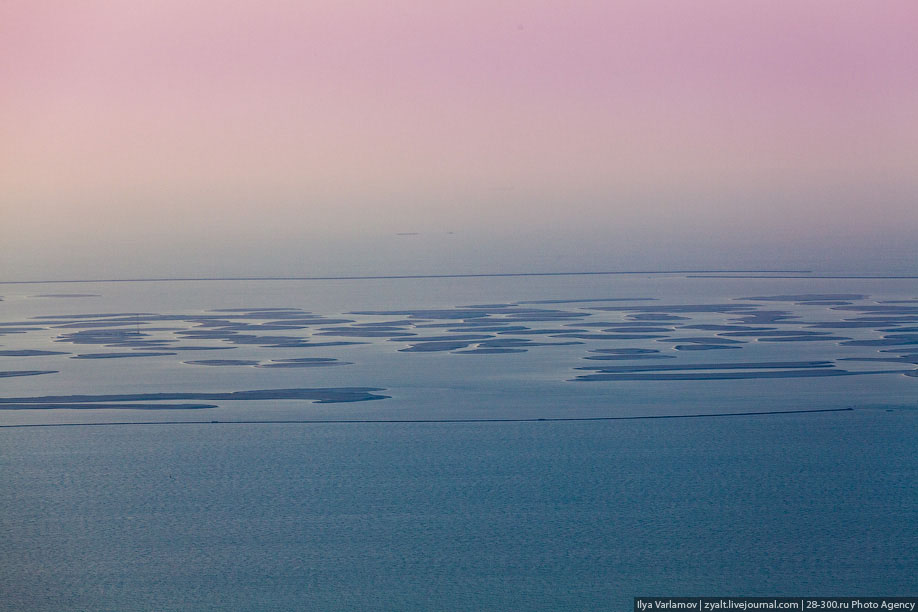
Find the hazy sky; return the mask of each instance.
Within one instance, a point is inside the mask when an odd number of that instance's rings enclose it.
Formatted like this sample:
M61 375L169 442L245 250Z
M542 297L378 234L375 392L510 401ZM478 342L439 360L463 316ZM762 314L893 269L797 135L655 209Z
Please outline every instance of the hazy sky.
M457 1L159 0L1 0L0 22L0 278L456 272L711 267L829 266L835 261L867 269L918 270L918 7L914 0Z

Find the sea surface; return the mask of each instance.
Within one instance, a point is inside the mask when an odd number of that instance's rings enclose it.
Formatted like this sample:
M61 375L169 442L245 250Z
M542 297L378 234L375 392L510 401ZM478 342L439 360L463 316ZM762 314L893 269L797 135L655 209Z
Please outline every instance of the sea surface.
M215 280L0 284L0 610L630 610L634 596L909 596L918 594L918 452L918 278L819 277L800 273L636 273L605 274L337 279Z

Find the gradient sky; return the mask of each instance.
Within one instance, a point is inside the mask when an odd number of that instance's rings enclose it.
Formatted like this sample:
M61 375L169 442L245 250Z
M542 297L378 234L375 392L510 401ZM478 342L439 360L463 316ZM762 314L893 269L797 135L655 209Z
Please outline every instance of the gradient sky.
M284 275L645 269L700 267L845 267L868 271L918 271L918 4L913 0L775 0L621 1L465 0L461 2L316 0L124 1L3 0L0 4L0 279L196 275Z

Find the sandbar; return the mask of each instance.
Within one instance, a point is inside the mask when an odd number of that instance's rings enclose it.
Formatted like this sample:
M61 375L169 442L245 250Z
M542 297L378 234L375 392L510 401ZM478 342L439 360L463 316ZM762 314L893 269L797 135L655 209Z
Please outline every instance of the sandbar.
M312 400L318 403L351 402L384 399L388 397L374 393L385 389L369 387L341 387L339 388L301 388L252 390L229 392L173 392L105 395L77 395L0 398L0 404L72 404L80 404L106 402L118 402L116 403L180 400L242 401L287 400Z
M666 373L645 373L599 374L579 376L573 380L578 381L688 381L756 379L789 378L846 376L872 374L906 373L900 370L892 371L852 372L843 370L827 369L816 369L812 370L794 370L735 372Z
M23 371L0 371L0 378L14 377L21 376L33 376L47 374L57 373L60 371L48 371L28 370Z
M267 363L261 363L256 367L265 368L298 368L321 367L333 366L352 365L352 362L341 361L337 359L333 358L305 357L306 358L296 358L273 360Z
M527 352L527 349L517 348L478 348L476 349L453 351L453 354L472 354L477 355L498 354L521 353Z
M764 342L801 342L824 341L838 341L851 340L851 337L835 336L831 335L823 336L801 335L789 335L785 336L765 337L759 337L757 341Z
M132 352L130 353L106 353L84 354L80 354L72 356L71 359L81 359L85 360L92 359L115 359L126 358L145 357L162 356L177 355L173 352Z
M591 340L631 340L642 339L667 338L665 336L650 334L609 333L568 333L555 334L551 337L561 337Z
M798 361L796 362L750 362L686 364L633 365L613 366L579 367L578 370L590 370L602 373L641 372L660 371L684 371L707 370L796 369L830 368L834 366L831 361Z
M441 342L424 342L413 344L407 348L399 349L400 352L428 352L451 351L468 347L468 346L474 342L452 342L445 341Z
M227 359L225 360L215 359L213 360L198 360L186 361L182 363L193 365L214 366L257 366L260 362L256 360L237 360Z
M736 349L740 349L743 347L732 345L708 344L690 344L684 345L680 344L673 347L676 351L700 351L715 350Z
M145 403L22 403L18 404L13 403L9 404L0 404L0 410L38 410L61 409L78 409L87 410L116 409L149 410L190 410L216 408L216 404L167 404Z
M735 298L739 300L758 301L800 302L804 303L811 302L838 301L859 300L868 299L869 295L859 294L849 294L841 293L837 294L828 293L824 294L794 294L767 296L763 296Z

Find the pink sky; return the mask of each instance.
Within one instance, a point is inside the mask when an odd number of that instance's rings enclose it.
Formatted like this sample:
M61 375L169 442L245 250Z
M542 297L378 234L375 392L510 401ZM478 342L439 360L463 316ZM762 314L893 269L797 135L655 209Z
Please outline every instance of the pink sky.
M878 234L886 230L918 230L918 41L918 5L913 1L611 1L318 2L288 1L155 2L10 0L0 4L0 202L3 219L0 239L21 249L39 237L81 245L88 233L105 239L142 226L138 240L195 235L209 227L234 236L349 237L401 231L488 231L492 236L524 229L596 233L660 228L665 237L689 227L698 235L761 230L804 239L829 231L835 235Z

